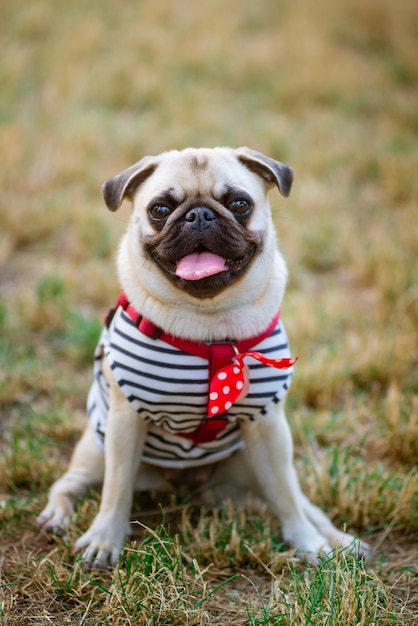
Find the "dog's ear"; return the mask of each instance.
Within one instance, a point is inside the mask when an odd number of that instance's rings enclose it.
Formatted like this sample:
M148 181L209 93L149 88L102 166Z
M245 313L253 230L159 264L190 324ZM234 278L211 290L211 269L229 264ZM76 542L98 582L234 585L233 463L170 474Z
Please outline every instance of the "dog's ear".
M116 211L120 206L125 197L132 199L133 194L137 187L142 183L154 172L158 165L158 158L146 156L136 163L127 169L108 180L103 184L102 189L104 199L107 206L111 211Z
M250 170L272 185L276 184L281 194L286 197L290 194L293 178L293 169L285 164L270 158L261 153L250 149L246 147L242 147L235 151L238 159Z

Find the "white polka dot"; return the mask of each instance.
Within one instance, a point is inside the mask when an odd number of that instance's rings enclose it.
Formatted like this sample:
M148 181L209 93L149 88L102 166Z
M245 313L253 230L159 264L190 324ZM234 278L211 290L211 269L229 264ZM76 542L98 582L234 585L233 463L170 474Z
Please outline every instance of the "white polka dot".
M236 366L233 369L233 373L237 375L239 374L240 370L240 368Z
M224 372L219 372L217 375L218 379L221 380L225 380L227 376L228 375Z
M211 409L211 413L214 414L218 413L219 411L219 407L217 406L213 406Z
M236 388L239 390L242 390L244 386L244 383L242 381L238 381L236 384Z
M228 386L224 386L222 392L223 390L224 395L228 395L230 392L230 387Z
M225 408L227 411L230 407L231 409L232 403L228 401L228 402L225 403Z
M211 392L210 395L210 399L212 400L216 400L218 397L218 393L216 392Z

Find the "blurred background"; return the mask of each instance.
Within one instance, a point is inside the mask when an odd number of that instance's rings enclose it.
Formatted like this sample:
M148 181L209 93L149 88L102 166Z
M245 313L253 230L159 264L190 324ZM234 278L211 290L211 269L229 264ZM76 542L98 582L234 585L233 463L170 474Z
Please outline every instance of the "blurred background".
M272 190L271 201L280 244L290 268L290 282L282 311L293 348L299 359L288 410L299 456L316 449L316 440L327 450L335 446L351 451L343 465L349 484L360 484L359 490L322 491L330 508L356 526L379 523L386 508L389 515L417 460L418 164L418 3L414 0L258 0L97 1L34 0L26 3L0 0L0 204L0 430L3 454L3 492L44 492L52 477L62 472L63 461L84 423L85 396L92 377L92 355L104 313L119 291L113 262L118 241L130 217L129 205L110 215L101 198L101 183L147 154L189 146L246 145L293 166L296 175L292 195L286 200ZM391 498L387 493L375 510L378 476L398 471ZM372 483L362 483L364 460L383 464ZM322 489L306 472L306 486L314 496ZM397 520L402 534L409 523L404 508ZM330 456L318 462L329 468Z

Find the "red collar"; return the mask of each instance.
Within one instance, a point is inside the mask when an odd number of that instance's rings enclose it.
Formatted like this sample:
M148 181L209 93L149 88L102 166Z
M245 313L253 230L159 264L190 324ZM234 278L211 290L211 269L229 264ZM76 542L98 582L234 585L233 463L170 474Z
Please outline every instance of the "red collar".
M237 342L231 341L208 343L204 343L178 338L165 332L140 314L127 299L123 292L119 297L114 308L110 310L106 318L106 325L109 326L118 307L122 307L132 320L140 332L153 339L159 339L182 351L208 360L209 374L209 386L216 372L230 364L237 353L245 353L270 335L276 327L280 318L280 309L266 328L261 334ZM203 421L196 431L189 433L178 433L179 435L192 440L196 444L213 441L216 437L227 425L227 416L219 415Z
M119 297L114 308L110 310L105 323L108 327L115 312L119 306L128 314L138 329L144 334L150 338L155 339L159 339L186 353L206 359L210 362L213 349L222 346L229 346L231 358L235 355L234 345L239 352L246 352L266 338L271 334L278 324L280 317L280 309L266 329L258 335L237 342L232 340L228 340L224 342L205 343L179 338L164 332L164 331L139 313L128 300L126 295L123 292Z

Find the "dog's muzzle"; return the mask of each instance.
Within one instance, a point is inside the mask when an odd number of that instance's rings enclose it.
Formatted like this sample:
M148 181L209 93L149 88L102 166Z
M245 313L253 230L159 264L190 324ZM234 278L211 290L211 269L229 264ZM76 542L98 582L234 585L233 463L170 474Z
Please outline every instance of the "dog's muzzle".
M172 282L179 288L198 298L209 298L214 297L242 276L261 246L261 237L256 233L250 232L231 215L226 215L210 206L197 204L178 214L174 213L159 233L145 242L145 248L149 256Z

